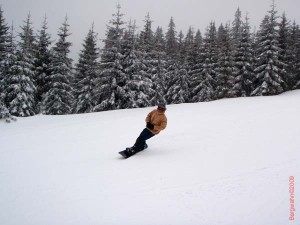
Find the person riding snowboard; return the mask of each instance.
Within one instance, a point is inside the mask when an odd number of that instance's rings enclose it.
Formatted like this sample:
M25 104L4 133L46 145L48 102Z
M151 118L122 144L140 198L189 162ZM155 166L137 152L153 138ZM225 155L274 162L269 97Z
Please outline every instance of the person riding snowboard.
M146 127L141 133L132 148L126 149L130 152L128 153L134 154L147 148L148 146L145 141L160 133L160 131L164 130L166 128L167 124L167 118L165 114L166 109L166 105L164 104L158 104L158 108L154 110L149 113L146 118Z

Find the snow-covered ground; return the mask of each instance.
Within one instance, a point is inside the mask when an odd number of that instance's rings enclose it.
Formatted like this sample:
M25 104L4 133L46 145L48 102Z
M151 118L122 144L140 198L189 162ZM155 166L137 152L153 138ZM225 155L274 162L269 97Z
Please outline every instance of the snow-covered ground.
M300 90L276 96L228 99L205 103L172 105L167 110L168 128L147 142L150 148L124 161L117 152L132 145L145 125L144 120L151 108L123 110L79 115L59 116L38 116L27 118L19 118L18 122L7 124L0 121L0 225L161 225L267 225L300 224ZM295 181L296 212L294 221L289 221L290 211L289 177L294 175Z

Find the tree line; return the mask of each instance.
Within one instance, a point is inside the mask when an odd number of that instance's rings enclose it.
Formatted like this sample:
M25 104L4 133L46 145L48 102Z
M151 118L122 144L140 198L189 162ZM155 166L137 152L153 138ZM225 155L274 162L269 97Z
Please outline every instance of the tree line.
M221 24L217 27L214 21L209 24L204 34L190 27L186 34L176 31L175 20L171 18L166 32L159 26L154 32L149 14L145 17L143 29L138 33L135 21L124 22L119 4L108 25L102 49L97 46L98 37L92 25L83 43L78 62L74 66L69 54L71 44L68 40L70 30L67 17L58 30L56 43L52 43L51 36L47 30L47 18L45 18L40 30L35 35L30 15L21 27L18 43L12 27L8 26L5 20L3 11L0 7L0 119L5 118L8 122L13 116L24 117L38 114L57 115L96 112L110 110L153 106L159 103L174 104L210 101L225 98L271 95L275 95L286 91L300 88L300 30L298 24L287 19L284 13L279 17L274 2L261 22L258 31L251 31L248 15L243 18L239 7L236 12L232 23Z

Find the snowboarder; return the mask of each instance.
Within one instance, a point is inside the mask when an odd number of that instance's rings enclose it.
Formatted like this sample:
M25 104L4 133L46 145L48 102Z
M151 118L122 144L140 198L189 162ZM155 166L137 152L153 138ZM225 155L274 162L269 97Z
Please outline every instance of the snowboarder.
M124 151L120 152L120 154L127 158L135 154L136 153L141 151L147 148L148 146L145 141L160 133L160 131L161 131L166 128L167 124L167 118L165 114L166 109L166 105L164 104L158 104L157 109L154 110L149 113L146 118L146 127L141 133L133 146L134 147L128 148ZM125 153L126 154L121 154L121 153Z

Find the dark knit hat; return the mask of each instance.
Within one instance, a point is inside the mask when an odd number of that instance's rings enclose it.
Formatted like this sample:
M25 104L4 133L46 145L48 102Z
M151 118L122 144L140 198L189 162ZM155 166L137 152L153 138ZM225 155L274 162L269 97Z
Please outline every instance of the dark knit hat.
M166 110L166 105L164 103L160 103L156 106L159 108Z

